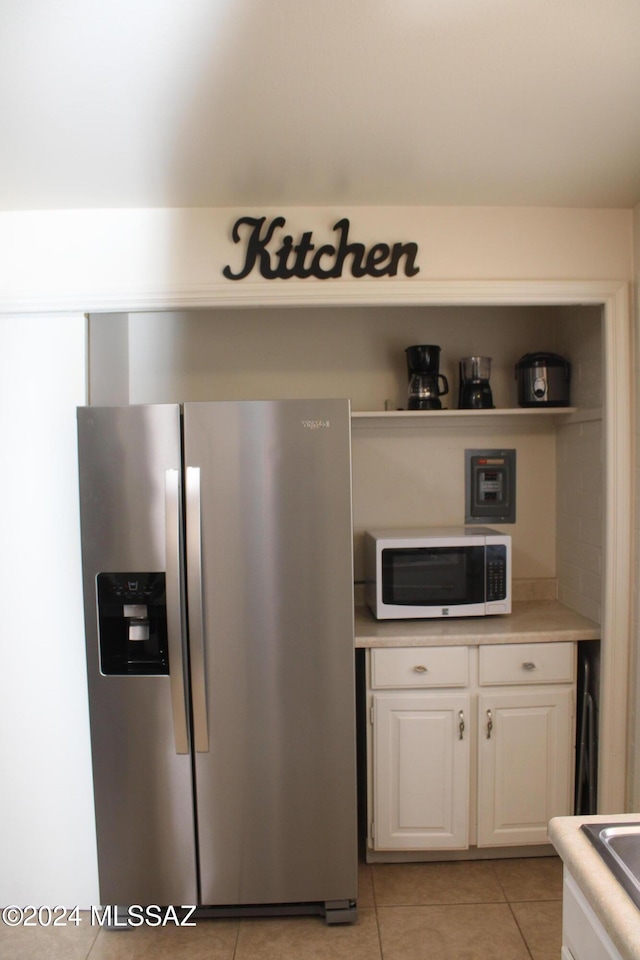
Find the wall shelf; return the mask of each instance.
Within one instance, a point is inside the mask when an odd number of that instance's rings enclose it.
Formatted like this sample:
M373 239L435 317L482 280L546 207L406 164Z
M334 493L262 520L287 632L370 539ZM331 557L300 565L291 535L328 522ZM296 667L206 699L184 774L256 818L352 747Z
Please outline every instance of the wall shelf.
M352 411L351 416L356 425L381 424L386 421L395 422L400 422L404 425L418 425L423 424L432 426L447 421L451 424L457 420L502 419L511 417L520 418L560 417L567 418L577 413L577 407L547 407L543 408L505 408L476 410L462 409L424 410Z

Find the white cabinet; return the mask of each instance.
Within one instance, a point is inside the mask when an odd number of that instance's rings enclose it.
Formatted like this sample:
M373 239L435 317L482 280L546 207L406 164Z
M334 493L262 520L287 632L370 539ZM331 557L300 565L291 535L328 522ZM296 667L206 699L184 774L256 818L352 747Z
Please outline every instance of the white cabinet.
M464 850L470 846L500 847L547 842L547 821L553 816L572 813L574 728L575 644L569 643L493 645L489 647L424 647L375 649L368 652L369 766L369 848L374 851Z
M571 643L550 643L546 644L512 644L481 647L478 652L478 771L477 846L504 846L547 842L547 822L553 816L572 813L574 669L575 651Z
M466 689L469 677L469 655L466 647L379 649L370 653L370 686L373 691L370 708L373 736L373 776L372 780L374 817L370 827L370 842L378 849L439 849L466 848L468 844L469 741L470 698ZM442 688L464 688L458 692L443 693Z
M562 960L622 960L621 955L572 876L565 868L563 890L563 933Z
M478 846L503 846L547 842L547 823L552 816L570 813L571 790L572 704L572 690L545 689L534 692L488 693L479 695L478 782L478 801L477 810Z
M373 804L376 812L371 831L375 847L379 849L414 849L466 848L468 844L469 735L465 735L469 716L469 694L420 694L378 695L373 697L373 725L375 733L373 791Z

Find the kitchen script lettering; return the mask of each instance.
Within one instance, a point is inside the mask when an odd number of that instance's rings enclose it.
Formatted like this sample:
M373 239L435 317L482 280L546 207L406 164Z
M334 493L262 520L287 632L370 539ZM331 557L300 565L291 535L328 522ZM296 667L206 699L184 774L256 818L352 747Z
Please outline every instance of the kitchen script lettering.
M406 277L414 276L420 271L415 262L418 250L417 243L375 243L367 250L363 243L349 242L350 221L344 217L331 228L338 234L335 244L325 244L315 248L312 231L304 232L296 244L291 234L273 242L274 249L269 249L276 230L285 226L286 219L280 216L267 223L267 218L240 217L234 224L232 234L234 244L241 241L241 227L248 228L245 258L242 269L235 274L227 264L222 273L228 280L241 280L248 276L257 264L262 277L266 279L314 278L323 280L341 278L344 264L348 261L352 276L356 278L367 277L397 276L401 263Z

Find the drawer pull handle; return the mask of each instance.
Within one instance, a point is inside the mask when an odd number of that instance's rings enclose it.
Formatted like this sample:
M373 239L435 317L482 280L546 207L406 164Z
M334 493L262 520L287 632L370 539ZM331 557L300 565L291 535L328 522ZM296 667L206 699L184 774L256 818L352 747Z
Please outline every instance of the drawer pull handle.
M417 665L414 667L414 671L422 674L428 672L428 668L426 666L422 665Z
M487 710L487 729L486 738L491 740L491 736L493 727L492 713L491 710Z
M464 714L461 709L459 712L459 740L463 740L463 736L465 728Z
M531 661L527 661L522 664L524 670L529 671L536 669L536 664Z

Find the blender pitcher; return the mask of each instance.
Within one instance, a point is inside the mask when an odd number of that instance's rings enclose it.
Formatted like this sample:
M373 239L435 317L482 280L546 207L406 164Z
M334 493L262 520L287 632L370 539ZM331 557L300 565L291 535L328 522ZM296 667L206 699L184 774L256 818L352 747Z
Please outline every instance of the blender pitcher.
M459 401L458 405L460 409L490 409L494 407L491 388L489 382L492 358L483 356L469 356L461 359L459 363L460 378L459 393Z

